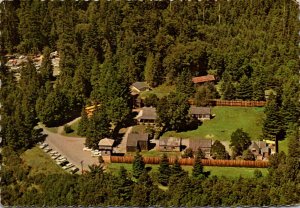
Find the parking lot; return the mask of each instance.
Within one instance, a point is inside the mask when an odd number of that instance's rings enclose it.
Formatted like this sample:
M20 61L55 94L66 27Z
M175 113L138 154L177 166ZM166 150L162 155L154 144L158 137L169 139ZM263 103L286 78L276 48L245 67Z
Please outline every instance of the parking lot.
M72 169L75 167L79 169L79 172L81 172L81 164L84 170L89 170L88 165L98 164L98 157L93 157L90 151L83 151L84 146L85 138L76 138L63 136L49 131L44 128L44 133L48 135L45 141L47 145L43 150L49 153L51 157L55 160L58 165L62 166L65 170ZM69 168L68 167L72 165L70 164L75 165Z

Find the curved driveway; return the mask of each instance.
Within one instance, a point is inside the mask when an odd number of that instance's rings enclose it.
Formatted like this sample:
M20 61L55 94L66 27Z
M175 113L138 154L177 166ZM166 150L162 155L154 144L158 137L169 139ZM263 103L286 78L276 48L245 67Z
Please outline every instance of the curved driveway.
M43 129L43 133L48 135L46 138L45 142L54 150L55 150L67 158L67 160L73 164L81 170L81 161L83 161L83 169L85 170L89 170L88 165L97 164L98 164L98 158L96 157L92 157L90 151L83 151L84 146L85 138L68 137L55 133L50 132L41 125L39 126Z

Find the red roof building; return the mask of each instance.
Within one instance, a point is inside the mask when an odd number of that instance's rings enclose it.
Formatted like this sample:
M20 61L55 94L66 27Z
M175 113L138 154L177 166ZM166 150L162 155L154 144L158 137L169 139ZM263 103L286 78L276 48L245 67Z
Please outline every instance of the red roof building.
M205 76L193 77L192 79L193 83L203 83L211 81L215 81L215 79L214 75L207 75Z

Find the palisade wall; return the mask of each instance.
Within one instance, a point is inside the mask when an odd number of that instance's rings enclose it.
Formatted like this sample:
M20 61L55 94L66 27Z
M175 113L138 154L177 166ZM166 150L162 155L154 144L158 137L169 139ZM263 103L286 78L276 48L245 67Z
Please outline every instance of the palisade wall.
M255 161L235 160L216 160L202 159L202 165L205 166L213 166L234 167L250 167L263 168L267 168L269 164L267 161ZM132 163L135 157L131 156L111 156L110 159L111 163ZM160 160L160 157L144 157L144 160L145 164L159 164ZM178 160L181 165L183 165L192 166L194 163L194 159L192 158L182 158ZM169 164L173 164L175 160L174 156L169 158Z

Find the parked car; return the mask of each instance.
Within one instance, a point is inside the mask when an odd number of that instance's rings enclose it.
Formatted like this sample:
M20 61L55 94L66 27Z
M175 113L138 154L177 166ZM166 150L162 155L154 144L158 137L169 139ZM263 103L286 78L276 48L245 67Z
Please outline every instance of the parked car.
M59 153L54 150L51 151L47 154L50 154L52 156L58 154L56 153Z
M98 150L92 150L91 152L91 156L94 157L96 157L101 156L101 152Z
M48 147L47 147L43 149L45 150L44 151L47 153L51 151L52 149Z
M66 160L59 160L61 161L57 161L56 163L61 166L63 166L67 164L69 162Z
M57 155L53 155L51 158L55 160L62 155L58 154Z
M58 161L67 160L64 156L61 156L56 159Z
M39 147L42 149L48 146L48 144L46 143L42 143L38 145L40 146Z
M63 167L61 167L65 170L69 169L75 166L74 164L70 163L67 164Z
M73 174L79 171L80 170L76 167L74 167L70 169L70 172Z
M83 151L92 151L92 149L87 147L85 147L84 146Z

